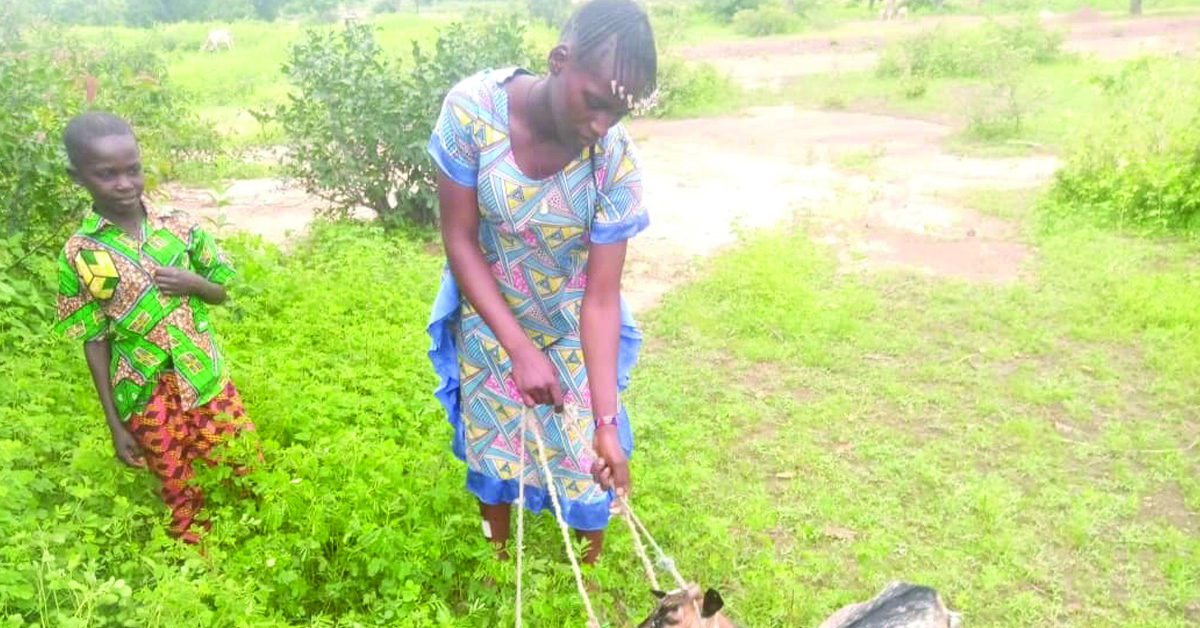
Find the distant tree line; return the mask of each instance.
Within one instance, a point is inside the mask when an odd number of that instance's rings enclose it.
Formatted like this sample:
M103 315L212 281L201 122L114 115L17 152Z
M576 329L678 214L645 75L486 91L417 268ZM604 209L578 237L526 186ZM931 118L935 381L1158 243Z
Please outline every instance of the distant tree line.
M70 24L111 25L121 24L144 26L156 23L187 21L253 19L273 20L285 13L326 13L337 9L342 3L338 0L15 0L27 15L39 16L55 22ZM398 7L400 2L393 0L387 3Z

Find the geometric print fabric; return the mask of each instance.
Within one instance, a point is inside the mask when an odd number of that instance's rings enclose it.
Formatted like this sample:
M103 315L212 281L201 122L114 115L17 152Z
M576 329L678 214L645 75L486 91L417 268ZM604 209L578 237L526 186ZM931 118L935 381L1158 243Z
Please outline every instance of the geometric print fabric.
M192 271L215 283L224 284L234 275L234 270L208 233L182 213L162 214L143 200L147 215L143 223L144 239L140 242L95 212L86 217L78 231L65 243L59 262L58 330L82 341L111 340L113 361L110 367L115 401L121 420L140 410L150 399L161 373L171 371L179 377L180 396L187 408L203 404L221 391L228 375L211 327L207 306L196 296L181 298L164 295L152 280L152 273L159 267L175 266Z

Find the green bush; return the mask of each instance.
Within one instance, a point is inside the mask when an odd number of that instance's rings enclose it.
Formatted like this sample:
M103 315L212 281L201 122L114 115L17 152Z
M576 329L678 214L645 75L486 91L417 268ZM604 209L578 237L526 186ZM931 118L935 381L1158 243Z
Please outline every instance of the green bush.
M741 92L735 83L711 64L688 62L676 56L664 55L659 60L657 104L647 113L654 117L677 117L702 114L720 110L739 97Z
M430 224L435 217L436 171L424 151L445 95L456 82L484 68L529 64L524 44L524 28L515 17L455 23L442 30L431 53L414 42L412 67L405 71L397 60L386 58L368 25L348 25L341 31L311 30L293 48L285 70L294 87L287 104L260 118L277 121L290 139L285 166L311 192L333 202L342 215L358 205L374 209L386 224Z
M726 22L732 21L735 15L743 11L756 9L762 4L762 0L702 0L700 9Z
M742 34L755 37L783 34L798 31L801 26L801 20L796 14L787 11L784 7L772 4L750 9L742 10L735 14L732 21L735 30Z
M976 78L1035 63L1042 64L1053 62L1061 57L1062 33L1046 29L1036 18L1024 18L1012 24L1004 24L991 19L978 27L963 29L953 29L941 24L930 31L899 40L887 48L877 67L877 72L881 77L894 78L908 76L935 78Z
M62 24L113 25L149 26L156 23L210 20L231 20L255 17L269 21L275 20L284 8L297 12L324 10L337 7L337 0L7 0L5 4L12 4L22 11ZM397 0L382 0L387 3Z
M1058 220L1081 220L1119 228L1152 231L1197 231L1200 227L1200 105L1200 68L1193 62L1144 58L1125 63L1118 71L1098 73L1091 82L1108 100L1110 111L1079 131L1068 151L1043 208L1046 217Z
M558 28L563 25L569 16L572 8L571 0L526 0L526 7L531 17L553 28Z
M983 89L981 94L967 103L968 118L964 136L969 139L984 142L993 142L1007 140L1017 137L1023 129L1031 107L1016 76L1009 75L995 78Z
M379 0L372 8L372 12L375 14L389 14L399 12L401 8L401 4L400 0Z

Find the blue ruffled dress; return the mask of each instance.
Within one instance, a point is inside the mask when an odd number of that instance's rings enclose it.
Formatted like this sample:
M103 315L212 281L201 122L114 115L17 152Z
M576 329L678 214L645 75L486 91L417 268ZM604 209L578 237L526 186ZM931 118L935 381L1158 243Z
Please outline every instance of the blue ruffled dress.
M613 495L591 481L590 445L593 432L588 384L579 331L579 311L586 285L588 244L626 241L649 226L648 212L641 202L641 172L633 143L621 125L614 126L599 143L551 177L539 180L525 176L514 159L508 137L508 99L503 85L521 70L486 71L461 82L447 97L427 151L449 179L477 190L480 212L480 246L504 297L529 338L547 354L558 373L567 402L579 407L578 422L571 423L542 406L535 410L549 453L553 484L563 505L565 521L576 530L596 530L606 527ZM429 356L440 381L435 394L444 407L453 430L452 451L467 464L467 488L486 504L515 502L520 480L525 482L527 507L535 513L551 507L531 436L520 424L524 409L511 378L511 362L492 331L461 293L449 269L444 272L427 330L431 338ZM617 387L625 390L643 338L622 298ZM629 418L622 404L618 436L627 455L632 454L633 440ZM523 477L517 478L521 456L526 456Z

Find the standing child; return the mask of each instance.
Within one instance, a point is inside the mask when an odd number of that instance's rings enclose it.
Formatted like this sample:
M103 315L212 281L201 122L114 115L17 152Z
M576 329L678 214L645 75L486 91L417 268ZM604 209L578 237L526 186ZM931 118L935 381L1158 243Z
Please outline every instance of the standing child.
M221 304L226 298L224 285L235 273L211 236L181 213L159 215L143 197L144 185L140 149L131 127L122 119L105 112L88 112L71 119L64 132L70 176L92 196L92 210L76 233L67 240L60 260L57 328L84 342L84 351L112 437L118 459L132 467L146 467L160 479L163 499L172 512L171 534L193 544L200 540L192 525L203 502L202 492L190 484L195 459L212 463L210 449L236 432L253 429L216 343L206 304Z
M428 149L440 170L439 195L442 234L449 265L432 313L430 356L442 382L437 392L455 429L454 454L467 462L467 486L479 500L485 535L502 550L509 536L511 506L523 481L528 507L536 513L551 505L532 446L532 435L520 429L525 408L534 408L548 447L554 489L563 499L564 520L589 542L585 561L594 562L600 553L614 491L627 492L630 486L627 458L632 449L632 433L617 390L625 386L642 339L619 293L627 240L649 226L642 200L641 171L632 139L618 121L655 90L657 53L647 15L632 0L593 0L576 10L548 58L548 75L540 78L520 69L488 70L463 81L448 94ZM579 413L557 414L565 404L577 408ZM524 476L515 478L522 455L525 459Z

